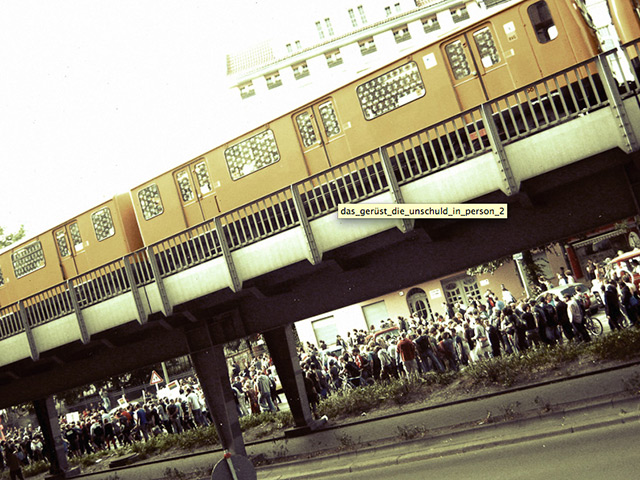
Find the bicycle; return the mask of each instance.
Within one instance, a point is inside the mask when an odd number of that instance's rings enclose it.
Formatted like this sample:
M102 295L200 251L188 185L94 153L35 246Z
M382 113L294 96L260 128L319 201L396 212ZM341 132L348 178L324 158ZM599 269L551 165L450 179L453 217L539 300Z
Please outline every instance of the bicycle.
M598 336L602 335L603 331L603 326L600 320L591 316L591 315L587 314L584 320L586 329L591 335Z

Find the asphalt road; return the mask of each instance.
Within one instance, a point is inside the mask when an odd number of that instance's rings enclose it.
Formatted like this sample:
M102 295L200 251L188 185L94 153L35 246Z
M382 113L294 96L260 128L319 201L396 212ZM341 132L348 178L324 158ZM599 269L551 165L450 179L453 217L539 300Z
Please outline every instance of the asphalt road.
M347 474L338 474L334 472L328 477L313 477L324 478L358 480L387 479L400 480L433 479L514 480L518 479L611 480L640 478L640 450L637 445L640 435L640 425L637 421L602 428L476 451L437 458L411 462L372 470L357 471Z

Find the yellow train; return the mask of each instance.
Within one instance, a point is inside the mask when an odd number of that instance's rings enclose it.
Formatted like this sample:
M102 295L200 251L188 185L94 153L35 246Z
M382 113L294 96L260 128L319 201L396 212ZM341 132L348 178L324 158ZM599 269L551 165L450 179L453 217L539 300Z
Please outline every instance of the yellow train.
M36 237L0 252L0 306L3 307L206 221L324 170L376 149L380 146L593 57L599 53L599 44L582 0L526 0L505 7L475 24L460 29L332 92L138 186ZM640 38L640 27L635 0L611 0L612 17L622 39L628 41Z

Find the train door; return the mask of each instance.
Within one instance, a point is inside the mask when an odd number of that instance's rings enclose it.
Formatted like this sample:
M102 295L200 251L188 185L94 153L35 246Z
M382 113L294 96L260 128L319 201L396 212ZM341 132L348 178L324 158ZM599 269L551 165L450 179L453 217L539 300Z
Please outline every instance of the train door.
M310 175L319 172L344 161L348 160L347 147L345 136L339 121L336 109L332 99L326 99L294 114L294 122Z
M63 273L65 279L71 278L77 276L79 271L78 266L78 255L84 254L84 246L77 222L74 221L54 231L54 238L57 246L58 254Z
M514 88L514 83L503 54L498 46L492 24L486 24L478 28L461 34L443 44L444 53L452 79L461 110L465 110L476 106L495 96L508 92Z
M570 64L575 63L575 55L571 44L561 22L560 13L554 3L541 0L535 3L521 6L520 13L529 41L533 48L536 60L543 76L550 75L565 68Z
M202 158L178 170L174 173L174 177L181 200L186 222L188 226L193 226L213 217L217 216L220 212L212 182L205 159Z

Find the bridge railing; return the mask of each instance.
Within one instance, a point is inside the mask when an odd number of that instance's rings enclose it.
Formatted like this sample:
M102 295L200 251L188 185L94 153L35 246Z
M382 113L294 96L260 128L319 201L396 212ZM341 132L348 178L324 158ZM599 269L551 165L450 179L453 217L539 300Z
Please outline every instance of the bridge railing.
M365 200L387 190L388 185L383 169L379 153L375 151L331 168L297 183L293 187L300 195L307 219L311 220L335 211L340 203L351 203Z
M220 217L221 226L224 232L226 241L231 251L238 249L294 227L298 224L298 218L290 188L278 191L229 212Z
M19 303L15 303L0 310L0 339L3 339L24 332L25 329L20 317Z
M21 305L31 326L37 326L72 312L71 285L79 308L84 308L131 290L131 282L140 287L223 255L220 233L216 227L217 221L231 252L299 225L301 214L312 220L337 210L339 204L359 202L389 190L389 183L379 151L374 151L322 172L176 235L12 305L0 309L0 340L24 331L21 313ZM608 102L597 65L597 59L591 59L482 105L420 130L382 147L387 152L397 184L405 184L491 151L487 128L495 128L500 142L505 145L606 106ZM640 40L624 46L620 51L608 52L605 56L620 84L618 90L623 99L640 93L638 73L631 65L639 65ZM295 200L298 196L303 209L297 209ZM625 81L620 82L619 72L624 72Z
M23 303L29 325L32 327L43 324L61 317L70 313L73 311L73 305L68 293L67 284L60 284L50 289L24 299Z

